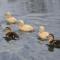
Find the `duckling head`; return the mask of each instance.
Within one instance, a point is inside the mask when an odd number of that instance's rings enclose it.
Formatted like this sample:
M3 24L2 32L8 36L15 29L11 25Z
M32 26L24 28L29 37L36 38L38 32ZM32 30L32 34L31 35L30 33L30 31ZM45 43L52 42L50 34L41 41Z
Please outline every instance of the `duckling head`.
M4 30L5 33L12 32L12 29L10 27L6 27Z
M23 20L19 20L18 23L19 26L23 26L24 25L24 21Z
M54 41L54 36L51 32L48 37L47 36L48 39L49 44L50 43Z
M11 14L8 10L5 14L5 17L7 17L11 16Z
M44 32L45 30L45 26L43 25L42 24L39 28L39 32Z

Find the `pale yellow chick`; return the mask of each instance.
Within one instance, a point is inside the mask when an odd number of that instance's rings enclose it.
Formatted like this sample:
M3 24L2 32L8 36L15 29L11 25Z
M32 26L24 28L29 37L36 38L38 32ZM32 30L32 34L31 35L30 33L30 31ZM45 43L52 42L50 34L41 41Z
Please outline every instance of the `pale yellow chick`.
M39 31L38 34L39 38L41 38L43 40L47 39L47 37L49 34L49 33L45 31L45 29L44 25L42 25L39 27Z
M19 20L18 24L17 25L19 30L23 31L24 32L30 32L34 31L34 29L31 25L25 24L23 20Z
M17 22L16 18L12 16L10 12L6 12L5 15L6 22L10 24L15 24Z

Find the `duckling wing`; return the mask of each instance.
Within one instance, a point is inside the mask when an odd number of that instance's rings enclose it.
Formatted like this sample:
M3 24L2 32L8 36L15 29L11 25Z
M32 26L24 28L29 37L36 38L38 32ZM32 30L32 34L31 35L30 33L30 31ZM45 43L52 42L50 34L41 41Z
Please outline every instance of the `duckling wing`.
M30 25L24 25L24 29L28 30L32 30L34 28Z
M19 35L17 33L13 32L14 37L19 38Z
M60 48L60 40L54 40L54 44L53 42L55 48Z
M6 18L6 21L10 23L15 23L17 21L16 18L12 17L10 18Z
M11 35L12 37L11 32L8 32L6 35L6 37L11 37Z
M55 44L60 45L60 40L55 40Z
M15 39L14 32L10 32L6 34L6 38L7 37L11 39Z
M39 31L38 36L41 38L46 39L49 34L47 33L49 32L44 32L40 33Z

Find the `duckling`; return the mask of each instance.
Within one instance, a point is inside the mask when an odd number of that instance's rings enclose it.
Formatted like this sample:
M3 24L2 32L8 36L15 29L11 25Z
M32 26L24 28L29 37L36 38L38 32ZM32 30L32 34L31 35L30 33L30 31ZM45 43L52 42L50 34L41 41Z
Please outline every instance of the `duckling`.
M54 39L54 35L53 34L49 34L48 39L49 44L51 47L51 45L55 47L56 48L60 48L60 40L56 39Z
M39 28L38 36L40 40L41 39L43 41L47 39L47 37L49 34L49 32L46 32L45 29L44 25L41 25Z
M6 41L15 40L19 39L19 37L17 33L13 32L11 28L10 27L6 27L5 30L5 37L2 38L5 38Z
M17 22L16 18L12 16L10 12L9 11L5 13L5 18L7 23L10 24L15 24Z
M20 31L25 32L33 32L34 30L34 29L31 25L25 24L23 20L19 20L18 25L17 25Z

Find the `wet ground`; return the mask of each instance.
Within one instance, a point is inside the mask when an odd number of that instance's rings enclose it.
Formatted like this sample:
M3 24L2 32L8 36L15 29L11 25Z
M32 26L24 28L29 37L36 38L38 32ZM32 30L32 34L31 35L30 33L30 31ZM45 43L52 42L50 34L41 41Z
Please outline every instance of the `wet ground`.
M18 29L16 25L12 25L10 26L15 32L19 34L20 38L20 40L14 41L10 41L8 44L3 38L4 34L3 36L4 32L3 34L3 28L4 30L5 26L7 26L5 21L1 22L2 26L1 28L0 26L0 60L59 60L60 58L60 49L56 49L56 47L53 52L48 51L48 47L45 45L49 42L46 41L42 42L44 41L40 41L36 38L39 38L37 37L39 26L41 23L45 24L46 28L46 31L51 32L57 37L55 38L58 38L59 40L60 36L60 18L58 18L59 16L58 17L52 14L47 15L49 14L29 14L29 15L21 17L21 20L22 18L25 22L26 23L30 24L34 27L35 31L36 32L29 33L31 32L22 32L18 31Z

